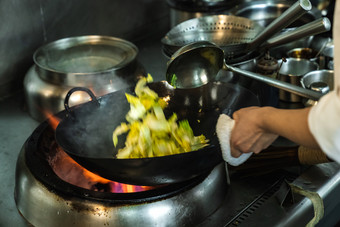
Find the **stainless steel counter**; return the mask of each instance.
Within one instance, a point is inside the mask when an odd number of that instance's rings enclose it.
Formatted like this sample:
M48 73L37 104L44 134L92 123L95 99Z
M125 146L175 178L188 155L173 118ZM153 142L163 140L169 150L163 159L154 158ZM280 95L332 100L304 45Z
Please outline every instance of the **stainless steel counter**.
M20 227L26 225L24 220L17 211L14 199L14 185L16 161L22 146L35 128L40 124L31 118L25 109L23 93L19 93L14 96L0 102L0 178L2 185L0 192L0 226L15 226ZM334 163L313 166L304 170L301 174L294 182L318 193L323 200L325 208L325 218L322 219L319 226L331 226L339 220L340 206L340 166ZM262 226L300 226L304 224L313 217L313 210L310 200L306 198L302 198L296 203L287 207L280 207L273 195L244 222L239 226L250 226L258 223ZM235 211L231 211L230 204L238 204L249 208L248 204L239 204L239 200L240 196L244 196L252 187L256 181L244 181L241 179L236 179L232 181L223 206L204 223L201 224L204 226L221 226L228 225L223 220L230 220L233 215L235 215ZM149 42L142 45L137 44L140 50L139 59L146 69L154 78L157 81L165 79L166 59L161 52L161 43L157 40L150 40Z
M14 199L15 172L16 160L20 150L25 141L29 136L38 124L38 123L27 114L23 108L23 99L22 94L18 94L13 97L2 101L0 104L0 139L1 143L0 148L0 180L2 184L0 192L0 226L25 226L23 220L17 211Z
M327 227L336 226L340 219L340 202L339 198L340 194L340 166L335 163L329 163L325 164L320 164L308 167L295 167L286 169L282 172L278 171L268 175L267 177L264 175L251 177L231 178L231 183L223 205L201 225L201 227L218 226L230 227L239 226L271 226L285 226L289 227L304 226L314 218L314 207L310 199L296 192L292 192L290 187L286 181L291 173L301 173L290 184L301 189L306 192L315 192L322 199L324 208L324 216L316 226L323 227ZM282 173L283 179L279 176Z

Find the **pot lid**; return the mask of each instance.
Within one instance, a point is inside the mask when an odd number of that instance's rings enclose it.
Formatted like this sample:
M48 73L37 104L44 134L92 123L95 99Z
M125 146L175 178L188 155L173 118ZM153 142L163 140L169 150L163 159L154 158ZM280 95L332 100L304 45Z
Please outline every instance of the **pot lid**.
M58 84L65 84L68 80L71 84L76 81L92 81L98 79L98 76L102 77L114 75L117 71L127 66L135 60L138 53L138 48L132 43L122 39L106 36L77 36L58 40L45 45L36 50L33 57L39 76L43 79Z

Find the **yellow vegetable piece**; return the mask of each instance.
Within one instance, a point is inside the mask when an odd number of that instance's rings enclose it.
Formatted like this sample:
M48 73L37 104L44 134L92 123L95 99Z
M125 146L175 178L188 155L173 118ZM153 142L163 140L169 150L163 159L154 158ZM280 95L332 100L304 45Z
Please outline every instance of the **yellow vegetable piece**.
M126 116L127 123L123 123L114 130L113 135L113 142L116 147L118 143L118 136L128 132L126 139L124 148L118 150L116 158L142 158L177 154L197 150L202 148L208 145L208 141L204 135L195 136L187 120L182 120L177 123L177 116L175 112L168 120L164 114L163 110L167 105L167 101L171 98L169 97L159 98L157 94L147 86L147 83L152 82L153 80L150 74L145 78L141 78L137 83L135 89L136 97L130 94L126 94L127 101L130 103L130 109Z

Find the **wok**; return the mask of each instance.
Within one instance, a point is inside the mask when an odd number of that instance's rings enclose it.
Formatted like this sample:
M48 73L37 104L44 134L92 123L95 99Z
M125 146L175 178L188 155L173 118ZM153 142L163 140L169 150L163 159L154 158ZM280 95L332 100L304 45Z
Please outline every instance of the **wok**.
M162 81L148 84L150 88L157 92L160 97L169 97L169 105L164 111L167 117L175 111L180 119L188 119L195 135L203 134L210 140L209 145L200 150L179 154L159 157L132 159L116 159L115 155L124 143L124 139L118 138L122 142L115 148L112 141L112 134L114 130L121 122L125 121L125 116L130 107L125 97L125 93L134 94L133 87L108 94L97 99L90 91L86 89L92 97L92 101L69 108L68 99L73 92L85 88L77 88L71 89L65 99L65 107L68 112L67 116L61 120L56 130L56 141L74 160L87 169L105 178L123 183L138 185L157 185L181 182L209 172L222 161L221 151L215 131L217 119L220 114L224 113L230 116L238 109L249 106L259 105L257 97L248 90L242 87L228 83L214 82L206 84L205 93L200 93L202 88L192 89L175 89L166 82Z

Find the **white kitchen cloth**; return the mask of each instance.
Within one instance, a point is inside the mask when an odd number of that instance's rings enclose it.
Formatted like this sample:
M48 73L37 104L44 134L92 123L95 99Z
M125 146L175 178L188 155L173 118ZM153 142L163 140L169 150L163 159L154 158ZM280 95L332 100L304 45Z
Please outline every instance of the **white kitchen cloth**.
M216 131L222 152L222 154L224 161L233 166L237 166L245 162L253 153L243 153L240 157L236 158L232 156L231 157L230 146L230 138L231 132L234 126L234 120L227 115L225 114L221 114L218 119L216 127Z

